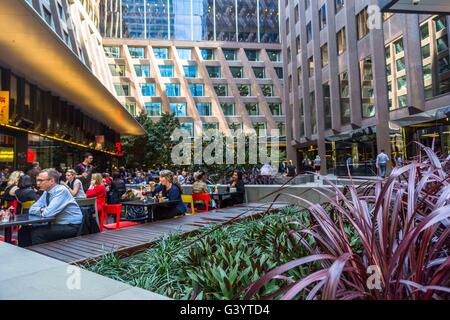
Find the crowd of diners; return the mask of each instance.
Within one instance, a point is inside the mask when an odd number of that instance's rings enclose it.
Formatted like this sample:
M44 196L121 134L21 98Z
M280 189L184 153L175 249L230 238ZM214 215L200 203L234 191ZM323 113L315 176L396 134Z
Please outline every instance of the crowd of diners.
M185 171L174 173L169 170L148 170L147 172L126 170L123 167L111 174L94 172L92 153L86 153L81 163L74 168L61 172L53 168L41 169L36 161L27 172L19 171L10 172L9 168L3 168L0 172L0 187L2 207L7 208L14 205L16 215L27 214L44 217L52 217L56 218L51 224L45 223L41 225L23 226L18 231L18 243L21 248L76 236L81 226L83 214L76 200L86 198L96 198L97 208L101 209L106 204L117 204L123 200L127 191L127 184L138 184L147 183L150 196L161 196L173 202L168 205L155 207L154 216L155 220L169 219L186 213L187 209L181 198L183 190L181 185L192 182L192 193L209 193L207 173L200 171L191 175ZM234 170L226 190L237 190L234 194L223 202L222 207L243 203L245 190L241 172Z

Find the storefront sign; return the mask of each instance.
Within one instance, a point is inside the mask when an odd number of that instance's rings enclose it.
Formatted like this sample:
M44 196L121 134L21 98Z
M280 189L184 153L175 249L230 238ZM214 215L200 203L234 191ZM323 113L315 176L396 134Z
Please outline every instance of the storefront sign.
M8 124L9 122L9 91L0 91L0 124Z
M0 162L6 162L10 163L14 161L14 149L12 148L0 148Z
M96 144L95 149L99 150L103 149L105 141L105 137L102 135L98 136L95 136Z

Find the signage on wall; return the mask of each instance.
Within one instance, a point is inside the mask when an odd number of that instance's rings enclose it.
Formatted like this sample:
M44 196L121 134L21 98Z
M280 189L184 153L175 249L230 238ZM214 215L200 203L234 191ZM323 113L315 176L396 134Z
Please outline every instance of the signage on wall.
M8 124L9 122L9 91L0 91L0 124Z
M105 141L105 137L102 135L98 135L100 136L95 136L96 144L95 149L99 150L103 149Z
M14 149L12 148L6 148L0 147L0 162L7 162L9 163L14 161Z

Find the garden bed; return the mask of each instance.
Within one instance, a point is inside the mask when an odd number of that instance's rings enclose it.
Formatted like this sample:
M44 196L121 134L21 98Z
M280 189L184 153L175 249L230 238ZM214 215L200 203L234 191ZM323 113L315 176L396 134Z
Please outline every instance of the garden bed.
M293 237L286 237L290 230L299 230L299 226L288 222L295 221L309 224L307 212L294 207L288 207L271 214L238 221L230 225L223 226L209 234L210 230L218 227L213 225L200 229L197 234L208 234L200 240L192 242L199 236L191 234L187 236L182 234L176 234L165 236L151 248L142 253L126 258L120 258L112 254L106 255L94 265L90 266L89 270L114 279L163 295L176 299L224 299L239 298L242 290L275 267L303 256L305 252L299 251L296 245L298 241ZM288 276L294 280L306 275L310 270L298 268L290 271ZM265 295L278 291L277 280L267 285L260 293Z

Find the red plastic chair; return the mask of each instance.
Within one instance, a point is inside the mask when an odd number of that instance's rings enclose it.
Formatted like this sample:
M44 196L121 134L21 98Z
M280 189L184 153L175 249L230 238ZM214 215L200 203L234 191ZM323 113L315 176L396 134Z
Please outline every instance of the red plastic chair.
M101 213L100 218L101 223L100 230L101 232L103 229L103 227L109 230L117 229L134 226L139 224L137 222L125 221L120 221L121 214L122 210L122 205L120 204L105 204ZM115 223L109 224L104 224L104 220L108 218L108 215L114 215L116 216L115 221Z
M193 199L194 203L197 201L204 201L205 203L205 208L206 209L202 210L195 208L195 212L208 212L209 210L210 194L208 193L205 193L201 194L192 194Z

